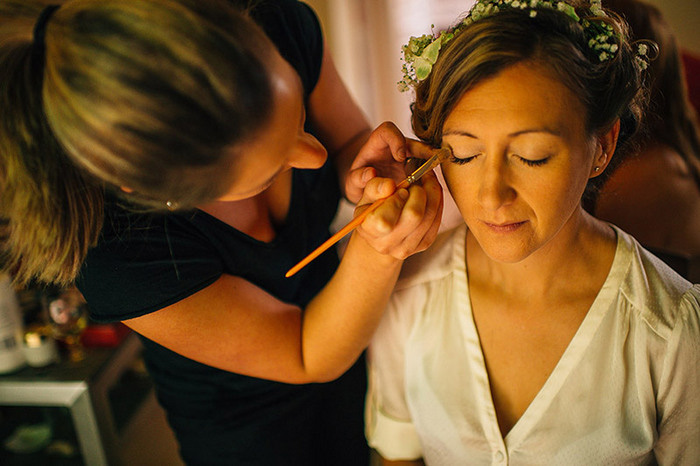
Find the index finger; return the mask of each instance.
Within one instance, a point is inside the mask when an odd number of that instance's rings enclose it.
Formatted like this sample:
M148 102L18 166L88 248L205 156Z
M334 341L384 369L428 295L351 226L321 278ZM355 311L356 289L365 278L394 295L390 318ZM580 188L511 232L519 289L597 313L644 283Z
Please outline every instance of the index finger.
M414 139L406 138L406 147L408 151L408 157L420 159L427 159L434 155L436 151L440 149L439 147L433 147L421 141Z
M397 126L390 122L384 122L374 130L365 144L365 148L372 152L379 152L388 147L394 159L399 162L403 162L408 156L406 144L407 140Z

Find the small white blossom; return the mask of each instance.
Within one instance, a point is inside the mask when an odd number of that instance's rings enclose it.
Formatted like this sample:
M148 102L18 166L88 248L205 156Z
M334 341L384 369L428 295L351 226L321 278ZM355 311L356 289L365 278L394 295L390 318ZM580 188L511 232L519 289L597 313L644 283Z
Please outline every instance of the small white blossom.
M537 11L535 10L531 10L529 15L532 19L533 18L537 16Z

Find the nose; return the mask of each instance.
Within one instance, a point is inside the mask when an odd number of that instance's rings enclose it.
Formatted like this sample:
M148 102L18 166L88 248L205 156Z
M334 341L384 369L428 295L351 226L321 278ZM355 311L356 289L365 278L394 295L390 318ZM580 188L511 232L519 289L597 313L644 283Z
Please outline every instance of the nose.
M479 187L478 196L479 201L484 208L489 211L496 211L501 207L510 203L515 197L516 193L510 182L508 171L507 162L504 157L488 157L482 167L481 179Z
M327 158L327 152L324 146L311 134L304 132L299 137L296 145L288 161L289 167L311 169L320 168L325 162Z

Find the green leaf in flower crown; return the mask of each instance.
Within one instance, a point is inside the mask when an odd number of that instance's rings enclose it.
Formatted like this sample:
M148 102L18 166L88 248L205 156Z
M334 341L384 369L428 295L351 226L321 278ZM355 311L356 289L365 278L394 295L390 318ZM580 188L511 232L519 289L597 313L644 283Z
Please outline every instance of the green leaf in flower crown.
M574 20L578 22L580 19L576 12L574 7L564 2L559 2L557 5L558 10L561 11Z
M430 73L432 69L432 63L421 57L416 57L415 62L414 60L413 67L415 71L416 80L420 81L426 78Z
M426 47L421 54L420 58L424 59L431 65L435 63L438 57L438 55L442 45L442 40L435 40Z

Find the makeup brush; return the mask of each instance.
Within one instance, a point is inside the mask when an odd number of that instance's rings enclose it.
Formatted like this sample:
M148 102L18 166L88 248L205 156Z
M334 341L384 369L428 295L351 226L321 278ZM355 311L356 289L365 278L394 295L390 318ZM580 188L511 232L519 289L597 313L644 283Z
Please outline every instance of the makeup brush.
M328 249L361 224L368 215L384 203L387 198L383 198L377 200L359 215L355 217L347 224L286 273L285 277L291 277L317 257ZM417 181L426 173L432 170L451 154L450 148L440 148L437 153L428 159L419 167L400 183L396 186L396 190L408 187Z

